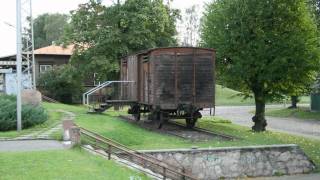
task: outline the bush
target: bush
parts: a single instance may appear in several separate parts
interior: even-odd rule
[[[313,86],[312,87],[312,94],[320,94],[320,75],[319,75],[316,80]]]
[[[75,102],[81,98],[82,88],[83,90],[83,85],[81,77],[75,68],[70,65],[66,65],[62,66],[56,67],[40,75],[40,77],[38,80],[38,86],[41,90],[43,94],[48,96],[61,102],[69,104]]]
[[[0,131],[5,131],[14,130],[17,128],[16,113],[17,115],[16,106],[16,97],[14,96],[0,95]],[[45,110],[45,109],[40,106],[35,107],[30,105],[23,105],[22,108],[22,124],[23,128],[28,128],[36,125],[41,124],[48,120],[48,116],[46,111]]]

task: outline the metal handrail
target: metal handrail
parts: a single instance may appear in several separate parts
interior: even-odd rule
[[[105,87],[105,86],[110,84],[110,82],[108,81],[106,82],[105,82],[101,84],[96,87],[95,87],[84,93],[83,94],[83,103],[85,106],[86,102],[86,97],[89,93],[97,91],[98,88],[102,88]]]
[[[96,87],[91,89],[88,91],[84,93],[83,94],[83,105],[89,105],[89,96],[95,92],[103,88],[108,86],[113,83],[134,83],[134,81],[107,81],[103,83]]]
[[[160,179],[162,177],[157,176],[156,174],[152,174],[146,170],[142,169],[139,170],[142,171],[150,175]],[[110,161],[109,156],[110,155],[107,155],[104,153],[97,151],[93,151],[96,153],[103,156],[108,158]],[[136,166],[132,166],[132,164],[124,162],[120,162],[122,163],[133,168],[136,168]],[[86,149],[87,150],[92,151],[92,149],[84,146],[82,148]],[[100,146],[95,146],[98,147]]]
[[[105,137],[100,135],[96,133],[91,131],[84,128],[79,128],[94,135],[95,136],[96,136],[110,142],[111,143],[116,145],[117,146],[127,149],[127,150],[137,154],[142,154],[147,157],[153,159],[153,160],[163,162],[153,156],[142,153],[133,149],[128,148],[128,147],[117,142]],[[171,164],[172,168],[177,169],[181,169],[182,172],[183,170],[183,169],[172,165]]]
[[[170,172],[176,175],[183,177],[184,179],[187,178],[192,180],[196,180],[198,178],[193,177],[190,175],[185,173],[183,168],[176,167],[168,164],[162,161],[161,161],[154,157],[131,149],[123,145],[112,140],[102,136],[98,134],[88,130],[80,127],[81,133],[82,134],[87,136],[93,139],[97,142],[98,141],[104,143],[108,145],[108,149],[106,151],[108,154],[108,159],[111,159],[111,155],[112,153],[111,149],[112,147],[124,152],[133,157],[138,158],[144,161],[157,166],[158,167],[163,169],[163,178],[166,179],[166,171]],[[103,147],[96,144],[93,146],[96,146],[103,149],[105,147]]]

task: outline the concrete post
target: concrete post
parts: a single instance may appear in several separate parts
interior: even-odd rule
[[[70,138],[72,146],[76,145],[80,145],[81,143],[81,137],[80,128],[78,127],[73,126],[73,128],[72,126],[69,132],[70,132]]]
[[[63,124],[63,128],[64,132],[63,135],[63,139],[64,141],[68,141],[72,140],[70,138],[70,129],[74,126],[75,126],[74,122],[71,120],[64,120],[62,124]]]

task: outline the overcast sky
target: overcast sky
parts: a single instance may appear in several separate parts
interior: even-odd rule
[[[15,0],[6,0],[0,7],[0,56],[8,55],[16,53],[16,39],[15,28],[8,25],[9,24],[15,26],[16,22],[16,11],[15,13],[16,7]],[[88,0],[32,0],[33,8],[33,16],[35,17],[41,14],[46,13],[68,13],[72,10],[76,9],[79,4],[88,2]],[[193,5],[199,5],[201,8],[206,2],[210,2],[212,0],[173,0],[172,7],[180,9],[183,12],[187,8]],[[103,4],[109,4],[114,0],[103,0]]]

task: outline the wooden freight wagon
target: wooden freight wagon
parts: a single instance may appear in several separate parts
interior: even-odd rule
[[[170,118],[179,119],[186,119],[186,123],[188,127],[193,127],[198,119],[202,117],[200,111],[204,108],[211,108],[215,106],[215,54],[213,49],[181,47],[174,47],[172,48],[160,48],[148,50],[140,53],[125,57],[121,61],[121,81],[131,81],[135,82],[126,86],[122,86],[121,91],[123,98],[129,101],[134,102],[129,110],[129,114],[133,114],[136,120],[140,120],[140,113],[150,113],[149,117],[153,120],[157,120],[160,128],[164,122]]]

